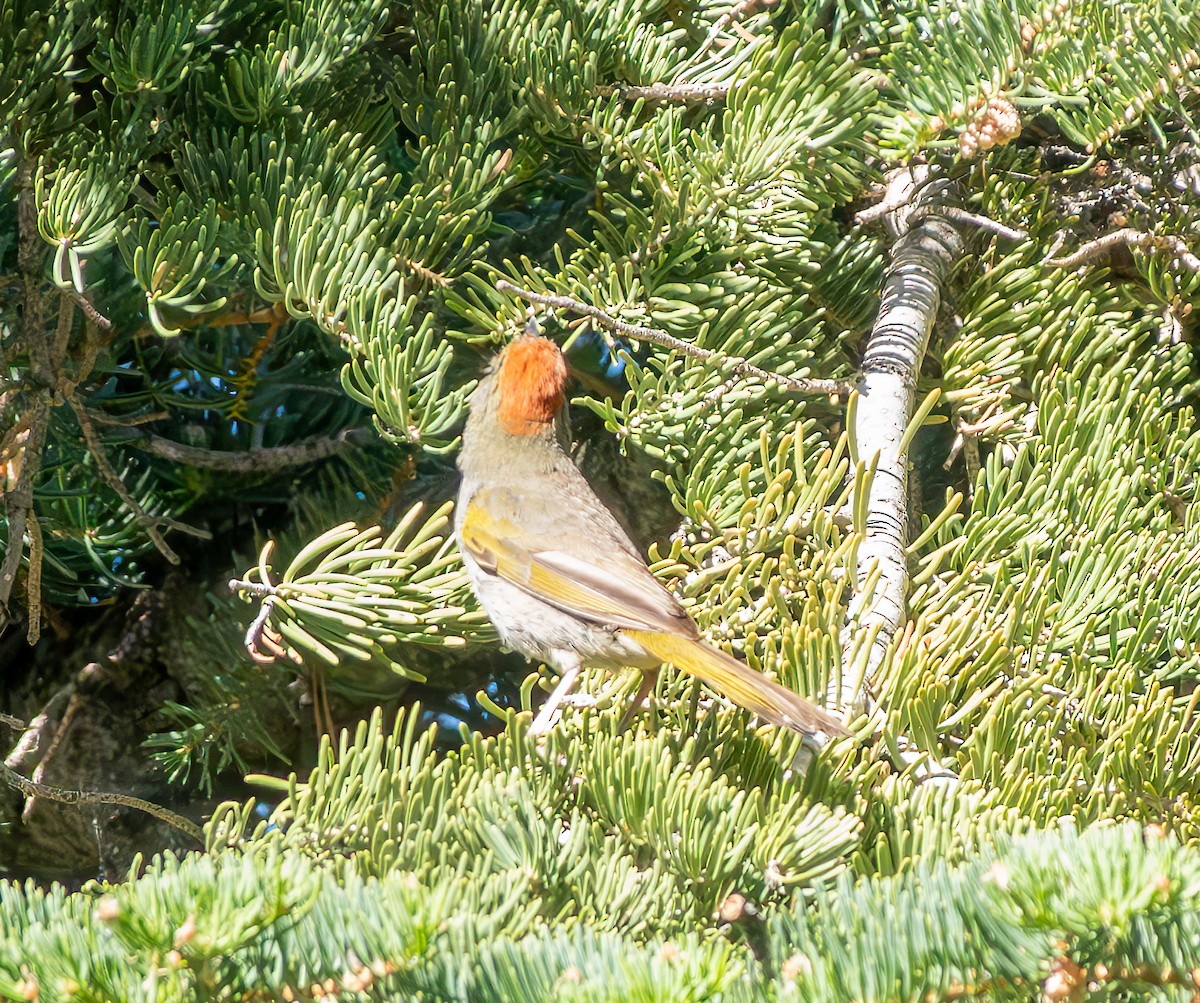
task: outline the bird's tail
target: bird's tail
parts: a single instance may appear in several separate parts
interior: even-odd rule
[[[779,685],[731,656],[700,641],[663,632],[628,629],[621,631],[655,657],[697,678],[746,710],[771,723],[804,734],[824,733],[836,737],[852,734],[841,722],[795,693]]]

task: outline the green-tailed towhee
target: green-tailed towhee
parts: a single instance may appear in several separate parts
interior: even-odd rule
[[[561,679],[531,725],[531,735],[544,732],[584,666],[635,667],[647,674],[633,706],[640,705],[664,662],[692,675],[764,720],[806,734],[847,735],[847,729],[831,715],[700,639],[698,629],[673,595],[652,575],[625,532],[595,494],[564,449],[567,366],[558,346],[545,338],[525,336],[504,348],[472,395],[459,460],[462,478],[455,518],[457,538],[472,586],[504,643],[528,657],[546,662],[561,671]]]

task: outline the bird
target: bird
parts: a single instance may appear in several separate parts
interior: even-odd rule
[[[690,675],[764,721],[809,736],[843,737],[851,732],[833,716],[706,641],[681,603],[653,574],[626,533],[592,489],[568,453],[567,363],[558,345],[548,338],[526,334],[513,339],[499,352],[470,396],[458,462],[461,476],[454,521],[456,538],[471,587],[505,646],[558,670],[560,679],[528,728],[532,737],[546,733],[585,665],[609,669],[638,668],[645,675],[628,713],[643,705],[664,663]]]

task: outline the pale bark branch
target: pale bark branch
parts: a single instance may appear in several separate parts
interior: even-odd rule
[[[730,86],[728,82],[700,83],[660,83],[645,86],[631,85],[622,85],[607,89],[607,93],[618,93],[627,100],[645,100],[648,104],[674,102],[688,104],[712,104],[724,99],[729,94]]]
[[[871,681],[905,620],[908,571],[905,552],[908,536],[908,459],[901,451],[904,433],[915,411],[917,379],[948,274],[965,249],[962,237],[940,209],[949,199],[949,183],[942,181],[925,182],[906,171],[893,178],[883,202],[900,207],[888,219],[899,236],[892,249],[882,292],[880,308],[864,355],[853,434],[861,463],[877,465],[871,485],[865,537],[857,553],[857,582],[861,585],[875,569],[880,577],[869,595],[858,589],[851,600],[843,646],[843,665],[849,665],[862,643],[870,642],[862,689],[850,698],[857,710],[865,709]]]
[[[1098,259],[1118,246],[1135,247],[1149,247],[1169,251],[1186,270],[1195,273],[1200,272],[1200,258],[1191,252],[1182,238],[1175,235],[1160,235],[1128,228],[1124,228],[1104,235],[1083,245],[1072,254],[1059,257],[1046,258],[1046,265],[1057,268],[1074,268]],[[1062,238],[1055,242],[1054,248],[1061,246]]]

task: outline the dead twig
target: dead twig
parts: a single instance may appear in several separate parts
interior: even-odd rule
[[[72,287],[65,291],[75,302],[91,322],[106,333],[112,331],[114,325],[104,314],[99,311],[85,294],[79,292]]]
[[[75,311],[71,298],[64,295],[59,300],[59,316],[53,346],[53,358],[57,364],[65,357],[73,327]]]
[[[96,461],[101,476],[132,512],[137,520],[161,554],[171,563],[177,565],[181,563],[181,559],[166,542],[157,526],[157,520],[148,513],[133,496],[109,462],[99,438],[85,408],[75,395],[71,394],[66,399],[75,414],[87,446]]]
[[[26,730],[28,726],[26,722],[12,715],[0,711],[0,723],[17,732],[22,732]]]
[[[5,724],[20,732],[16,745],[4,760],[8,767],[19,772],[28,772],[35,769],[44,756],[56,733],[61,711],[68,706],[77,689],[77,681],[72,681],[58,689],[36,716],[28,724],[21,725],[18,719],[6,716]]]
[[[33,781],[16,772],[4,763],[0,763],[0,776],[9,785],[29,798],[41,797],[54,802],[66,804],[105,804],[131,808],[153,816],[190,836],[203,846],[204,842],[203,830],[192,821],[164,807],[134,796],[115,793],[63,788]]]
[[[156,457],[198,468],[238,474],[275,472],[315,462],[360,446],[369,438],[368,432],[358,429],[348,429],[331,438],[314,439],[286,446],[253,448],[243,452],[223,452],[185,445],[176,441],[145,433],[132,440],[131,445]]]
[[[765,0],[738,0],[731,7],[715,21],[704,41],[695,53],[690,57],[689,62],[698,62],[703,55],[711,48],[724,30],[733,25],[740,19],[754,12]]]
[[[38,404],[31,414],[22,450],[22,461],[16,482],[5,494],[5,512],[8,529],[8,543],[3,562],[0,566],[0,625],[7,621],[6,608],[14,587],[24,550],[24,540],[33,503],[33,482],[40,470],[42,449],[50,414],[49,407]]]
[[[730,84],[726,82],[698,83],[685,82],[672,84],[659,82],[654,84],[642,86],[632,85],[623,85],[601,89],[601,94],[611,94],[616,93],[626,100],[642,100],[651,104],[668,103],[701,104],[713,104],[724,99],[730,91]]]
[[[1071,254],[1064,256],[1046,258],[1045,265],[1056,268],[1073,268],[1094,261],[1118,246],[1133,247],[1147,247],[1169,251],[1184,268],[1193,273],[1200,273],[1200,258],[1190,251],[1182,238],[1175,235],[1161,235],[1128,228],[1122,228],[1088,242]],[[1064,242],[1061,236],[1054,244],[1054,251]]]
[[[913,215],[914,223],[935,212],[951,221],[976,227],[985,230],[1010,241],[1020,241],[1028,239],[1029,232],[1008,226],[981,214],[973,213],[959,207],[945,206],[937,210],[926,208],[915,211]]]
[[[973,226],[1012,241],[1028,240],[1029,232],[1008,226],[981,214],[973,213],[960,207],[944,206],[936,209],[929,207],[918,207],[911,210],[906,225],[912,228],[930,215],[937,215],[957,223]],[[911,191],[905,186],[889,186],[880,202],[855,214],[855,223],[864,226],[884,218],[897,210],[904,209],[911,200]]]
[[[275,602],[274,595],[269,595],[262,603],[258,613],[248,628],[244,638],[244,645],[252,660],[259,664],[272,664],[279,656],[280,646],[265,635],[266,626]],[[238,583],[239,587],[246,588],[249,583]],[[235,586],[232,580],[229,585]],[[265,646],[267,651],[263,652]]]
[[[26,579],[26,608],[28,617],[27,640],[30,645],[35,645],[40,638],[41,622],[41,597],[40,593],[44,550],[44,543],[39,521],[32,505],[27,512],[27,529],[29,540],[28,572]]]
[[[498,280],[495,285],[496,291],[512,293],[530,302],[587,316],[598,322],[605,329],[632,339],[656,344],[695,359],[713,363],[720,368],[728,367],[736,375],[754,377],[780,386],[793,393],[833,397],[847,395],[855,384],[847,380],[797,378],[765,370],[738,356],[726,356],[679,339],[660,329],[631,324],[621,320],[596,307],[568,297],[538,293],[518,287],[504,280]]]
[[[8,543],[0,571],[0,628],[8,622],[8,603],[15,585],[25,546],[24,541],[33,504],[33,486],[41,469],[42,449],[49,422],[50,408],[44,396],[54,384],[54,368],[43,325],[45,304],[42,286],[42,271],[45,255],[37,229],[37,207],[35,202],[30,164],[24,162],[18,170],[18,269],[21,279],[21,313],[19,335],[30,362],[30,384],[39,399],[30,409],[15,483],[7,484],[4,499]],[[10,480],[14,461],[5,456]],[[18,441],[6,442],[6,453]]]
[[[134,427],[167,419],[171,417],[170,412],[162,411],[133,416],[119,416],[111,415],[105,412],[88,409],[87,413],[89,418],[94,424],[112,427]]]

